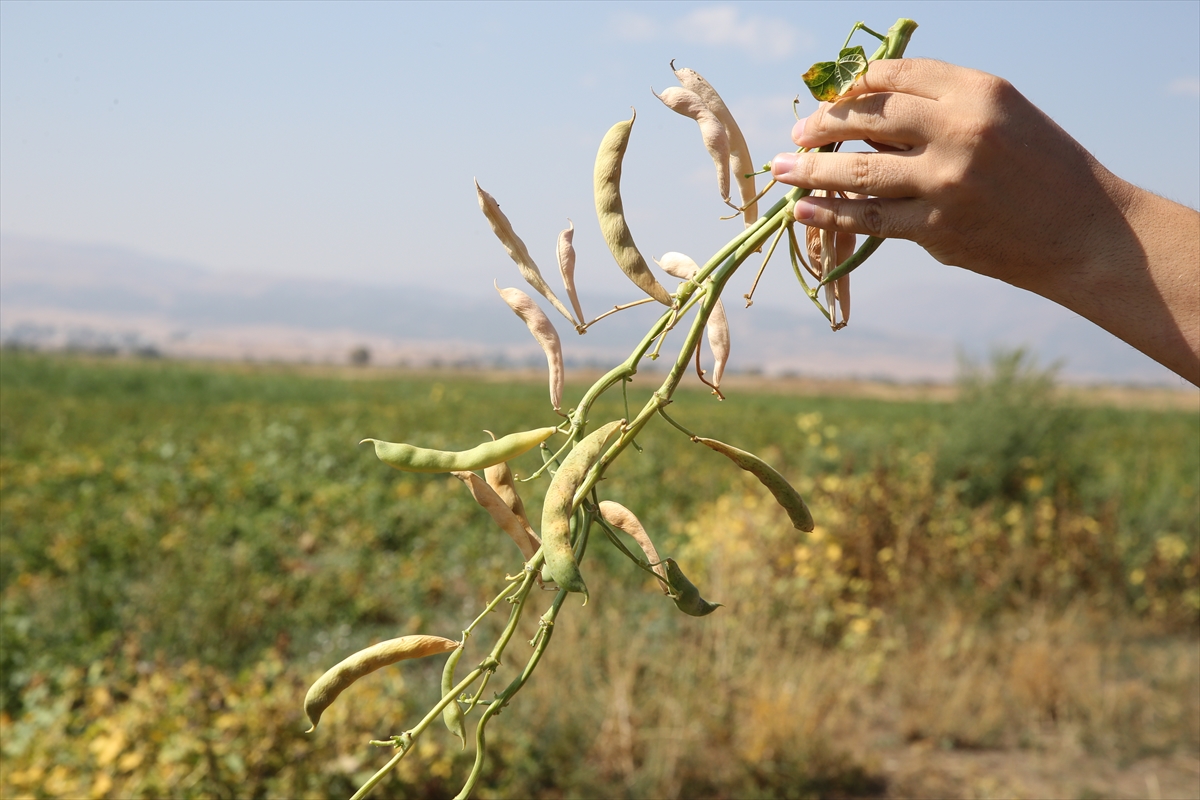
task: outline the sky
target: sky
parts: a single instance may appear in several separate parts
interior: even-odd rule
[[[920,23],[907,54],[941,59],[1005,76],[1121,177],[1195,208],[1200,199],[1200,3],[922,3],[238,3],[0,2],[0,233],[120,246],[230,274],[314,277],[487,292],[494,278],[514,286],[519,277],[478,211],[472,178],[497,197],[544,272],[554,268],[554,239],[570,217],[576,226],[580,292],[629,290],[602,244],[590,193],[596,146],[610,125],[638,111],[625,166],[623,194],[634,236],[647,256],[678,249],[701,261],[738,231],[738,222],[724,222],[711,165],[694,124],[664,108],[650,93],[675,83],[668,62],[698,70],[716,86],[739,119],[758,163],[791,148],[792,98],[804,90],[799,77],[812,62],[833,57],[856,19],[882,31],[902,15]],[[888,243],[888,256],[870,279],[879,298],[910,284],[952,287],[971,278],[939,265],[908,243]],[[816,104],[802,97],[801,115]]]

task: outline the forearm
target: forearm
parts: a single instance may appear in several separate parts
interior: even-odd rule
[[[1013,283],[1060,304],[1099,325],[1194,384],[1200,385],[1200,213],[1126,183],[1097,165],[1098,177],[1114,203],[1114,214],[1098,214],[1091,231],[1088,257],[1075,267],[1059,270],[1048,264],[1043,270],[1025,272]]]

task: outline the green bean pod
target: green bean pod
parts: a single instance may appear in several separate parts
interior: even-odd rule
[[[664,563],[666,567],[667,579],[670,590],[669,594],[677,607],[686,614],[697,617],[707,616],[724,604],[712,603],[702,598],[698,589],[683,573],[673,558],[667,558]]]
[[[424,473],[443,473],[457,471],[475,471],[507,461],[535,447],[550,437],[558,429],[552,426],[528,431],[514,433],[465,451],[443,451],[416,447],[408,444],[387,442],[370,438],[363,439],[360,443],[372,442],[378,459],[401,471]]]
[[[542,522],[542,545],[545,556],[545,573],[566,591],[583,593],[587,602],[587,589],[580,573],[570,540],[570,521],[574,508],[575,493],[589,470],[600,457],[610,439],[620,431],[624,420],[609,422],[582,439],[567,456],[555,474],[544,500]]]
[[[443,719],[447,728],[451,733],[459,738],[463,748],[465,751],[465,717],[456,697],[443,711]],[[441,679],[441,691],[444,698],[454,687],[454,674],[456,666],[464,651],[465,646],[460,646],[449,655]]]
[[[597,155],[594,170],[594,194],[597,213],[603,236],[618,265],[629,278],[652,298],[668,306],[674,305],[672,297],[654,276],[636,246],[625,218],[620,191],[622,162],[628,143],[631,129],[636,116],[636,111],[630,120],[616,123],[604,136]]]
[[[779,472],[755,455],[716,440],[696,436],[694,440],[726,456],[743,469],[754,475],[772,494],[781,507],[786,511],[794,527],[806,533],[814,529],[814,520],[802,497]]]
[[[445,653],[458,647],[458,642],[441,637],[425,635],[410,635],[378,643],[362,650],[345,659],[323,674],[310,688],[305,698],[304,705],[305,712],[312,724],[307,733],[311,733],[316,727],[323,713],[343,691],[360,678],[383,667],[404,660]]]

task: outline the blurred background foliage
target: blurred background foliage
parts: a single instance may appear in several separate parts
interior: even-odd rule
[[[478,797],[819,797],[921,793],[921,778],[885,771],[877,753],[925,741],[940,749],[1067,750],[1125,762],[1200,749],[1200,494],[1200,414],[1064,404],[1049,371],[1017,352],[998,354],[987,367],[965,365],[957,402],[932,403],[736,392],[723,404],[699,392],[680,391],[671,414],[691,429],[761,454],[788,476],[810,502],[818,527],[800,535],[755,481],[665,425],[652,426],[601,486],[601,495],[633,508],[659,544],[722,609],[703,620],[680,615],[654,584],[599,538],[584,564],[593,602],[565,609],[536,678],[488,731],[494,747]],[[353,686],[307,737],[300,704],[309,683],[335,661],[376,640],[418,631],[454,637],[519,565],[519,555],[454,478],[391,471],[355,443],[368,436],[458,450],[496,434],[547,424],[544,384],[483,376],[413,375],[81,359],[5,352],[0,360],[0,587],[2,796],[237,797],[349,795],[387,756],[365,742],[405,730],[436,697],[441,658],[383,671]],[[379,796],[435,798],[454,795],[474,754],[434,728],[379,791]],[[523,491],[532,520],[540,519],[540,483]],[[604,419],[625,415],[618,392],[596,411]],[[635,403],[657,383],[650,375],[629,387]],[[528,475],[541,461],[531,452],[513,466]],[[484,653],[486,634],[475,637],[463,663]],[[498,681],[524,659],[513,654]]]

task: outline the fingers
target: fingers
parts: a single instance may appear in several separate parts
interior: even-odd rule
[[[794,213],[796,220],[810,226],[842,232],[849,232],[884,238],[904,238],[920,242],[924,231],[928,229],[929,211],[922,201],[915,199],[887,199],[871,198],[863,200],[848,200],[836,197],[808,197],[797,202]]]
[[[920,176],[919,157],[923,151],[918,149],[900,153],[823,153],[781,154],[772,161],[772,177],[777,181],[802,188],[835,190],[887,198],[901,198],[919,196],[926,187]]]
[[[975,71],[932,59],[888,59],[872,62],[867,70],[843,96],[842,100],[866,94],[882,92],[895,92],[936,100],[961,83],[965,74]]]
[[[814,148],[837,141],[868,140],[885,143],[894,147],[903,148],[928,142],[937,131],[936,116],[940,110],[937,103],[929,99],[898,93],[875,93],[843,100],[834,104],[824,103],[810,116],[796,123],[793,129],[793,139],[798,146]]]

